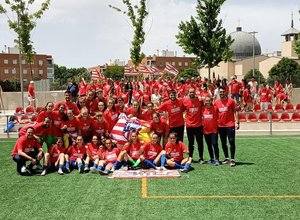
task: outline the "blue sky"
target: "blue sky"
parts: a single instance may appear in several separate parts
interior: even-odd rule
[[[89,67],[104,64],[116,59],[128,61],[129,57],[129,50],[133,32],[127,17],[109,8],[109,4],[119,6],[124,8],[121,0],[52,0],[50,8],[44,15],[41,20],[38,20],[36,29],[32,32],[32,38],[36,52],[43,54],[48,54],[53,56],[55,63],[69,67]],[[253,0],[249,1],[241,0],[227,0],[222,8],[220,16],[228,33],[234,32],[239,22],[244,31],[258,31],[257,38],[260,42],[263,53],[281,50],[281,44],[284,39],[280,35],[290,28],[292,10],[294,14],[294,25],[296,29],[300,30],[299,18],[299,0]],[[183,55],[181,48],[177,45],[175,36],[178,32],[178,24],[182,21],[189,20],[191,15],[195,15],[195,10],[196,0],[148,0],[149,15],[145,27],[147,35],[143,50],[146,55],[152,55],[159,51],[165,50],[176,51],[179,57]],[[14,32],[9,29],[4,15],[0,15],[0,49],[4,49],[4,45],[12,46],[15,36]],[[37,5],[43,0],[36,0]],[[0,0],[2,4],[5,0]]]

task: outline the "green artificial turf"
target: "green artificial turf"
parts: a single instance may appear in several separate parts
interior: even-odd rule
[[[300,213],[300,167],[299,163],[300,153],[300,137],[292,136],[279,137],[275,136],[249,137],[237,136],[236,141],[237,148],[236,155],[237,167],[192,164],[194,170],[186,174],[182,174],[182,178],[166,179],[147,179],[147,198],[142,198],[142,179],[111,179],[102,176],[90,174],[79,174],[75,171],[68,175],[60,176],[55,172],[44,177],[38,176],[24,177],[16,174],[16,165],[12,160],[10,155],[15,142],[10,139],[0,139],[0,211],[0,219],[245,219],[299,219]],[[298,196],[298,198],[200,198],[198,196],[288,196]],[[220,145],[220,155],[223,160],[223,153]],[[207,151],[205,147],[205,159],[208,160]],[[161,196],[159,199],[154,196]]]

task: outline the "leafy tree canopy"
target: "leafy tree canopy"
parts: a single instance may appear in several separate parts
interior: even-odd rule
[[[255,82],[256,80],[259,84],[264,83],[265,83],[266,80],[263,75],[259,70],[255,69],[254,74],[254,76],[253,75],[253,70],[249,70],[244,76],[244,78],[247,82],[252,81],[250,80],[254,77],[255,79]]]
[[[279,63],[274,66],[273,66],[269,72],[268,83],[272,85],[274,85],[274,81],[277,79],[283,84],[285,83],[286,79],[289,79],[295,86],[299,87],[300,85],[300,68],[299,64],[295,61],[287,58],[283,58],[282,60],[278,62]]]

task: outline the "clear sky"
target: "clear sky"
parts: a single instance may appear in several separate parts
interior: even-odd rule
[[[108,7],[109,4],[117,6],[125,9],[121,0],[51,0],[50,8],[41,19],[37,21],[37,26],[32,33],[32,38],[36,52],[42,54],[47,54],[52,55],[56,64],[71,67],[88,67],[105,64],[116,59],[127,61],[129,58],[130,43],[133,35],[133,31],[130,25],[129,19],[124,15]],[[299,14],[300,0],[227,0],[222,8],[220,16],[228,33],[234,32],[239,23],[243,27],[243,31],[255,31],[259,33],[256,36],[261,45],[262,53],[270,52],[281,50],[281,43],[285,39],[280,35],[291,27],[291,13],[294,12],[294,27],[300,31]],[[177,45],[175,36],[178,32],[178,25],[181,21],[185,21],[189,20],[191,15],[195,15],[196,0],[148,0],[149,15],[147,19],[145,27],[146,35],[146,41],[142,49],[146,55],[152,55],[162,50],[177,51],[178,57],[183,55],[182,49]],[[0,49],[3,50],[4,45],[13,46],[14,32],[8,28],[5,15],[0,15]],[[36,0],[36,8],[43,0]],[[0,0],[3,5],[4,0]],[[134,3],[139,0],[133,0]]]

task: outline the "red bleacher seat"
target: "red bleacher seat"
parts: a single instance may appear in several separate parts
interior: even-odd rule
[[[248,117],[248,121],[253,122],[257,122],[257,117],[255,113],[249,113]]]
[[[33,114],[35,111],[33,107],[31,106],[27,106],[25,109],[25,113],[28,114]]]
[[[293,104],[290,103],[286,105],[285,110],[289,112],[294,111],[294,107]]]
[[[269,121],[268,117],[268,113],[260,113],[258,119],[259,121],[264,122],[268,122]]]
[[[35,124],[37,119],[37,117],[35,115],[30,118],[30,123]]]
[[[256,111],[261,111],[260,104],[258,104],[258,103],[254,105],[253,110],[253,111],[258,112]]]
[[[296,104],[295,110],[298,111],[300,111],[300,104]]]
[[[15,111],[16,114],[20,114],[24,113],[24,111],[23,107],[17,107]]]
[[[285,112],[281,114],[281,120],[285,122],[291,121],[289,114],[286,112]]]
[[[246,118],[246,114],[241,112],[239,112],[239,121],[242,122],[246,122],[247,121]]]
[[[272,113],[272,120],[273,122],[277,122],[280,121],[279,115],[276,113]]]
[[[295,111],[292,115],[291,119],[294,121],[300,121],[300,113],[296,112]]]
[[[279,112],[283,112],[284,110],[283,105],[281,104],[276,104],[274,110],[275,108],[275,111]]]
[[[273,108],[272,104],[268,104],[268,110],[269,112],[273,112]]]

